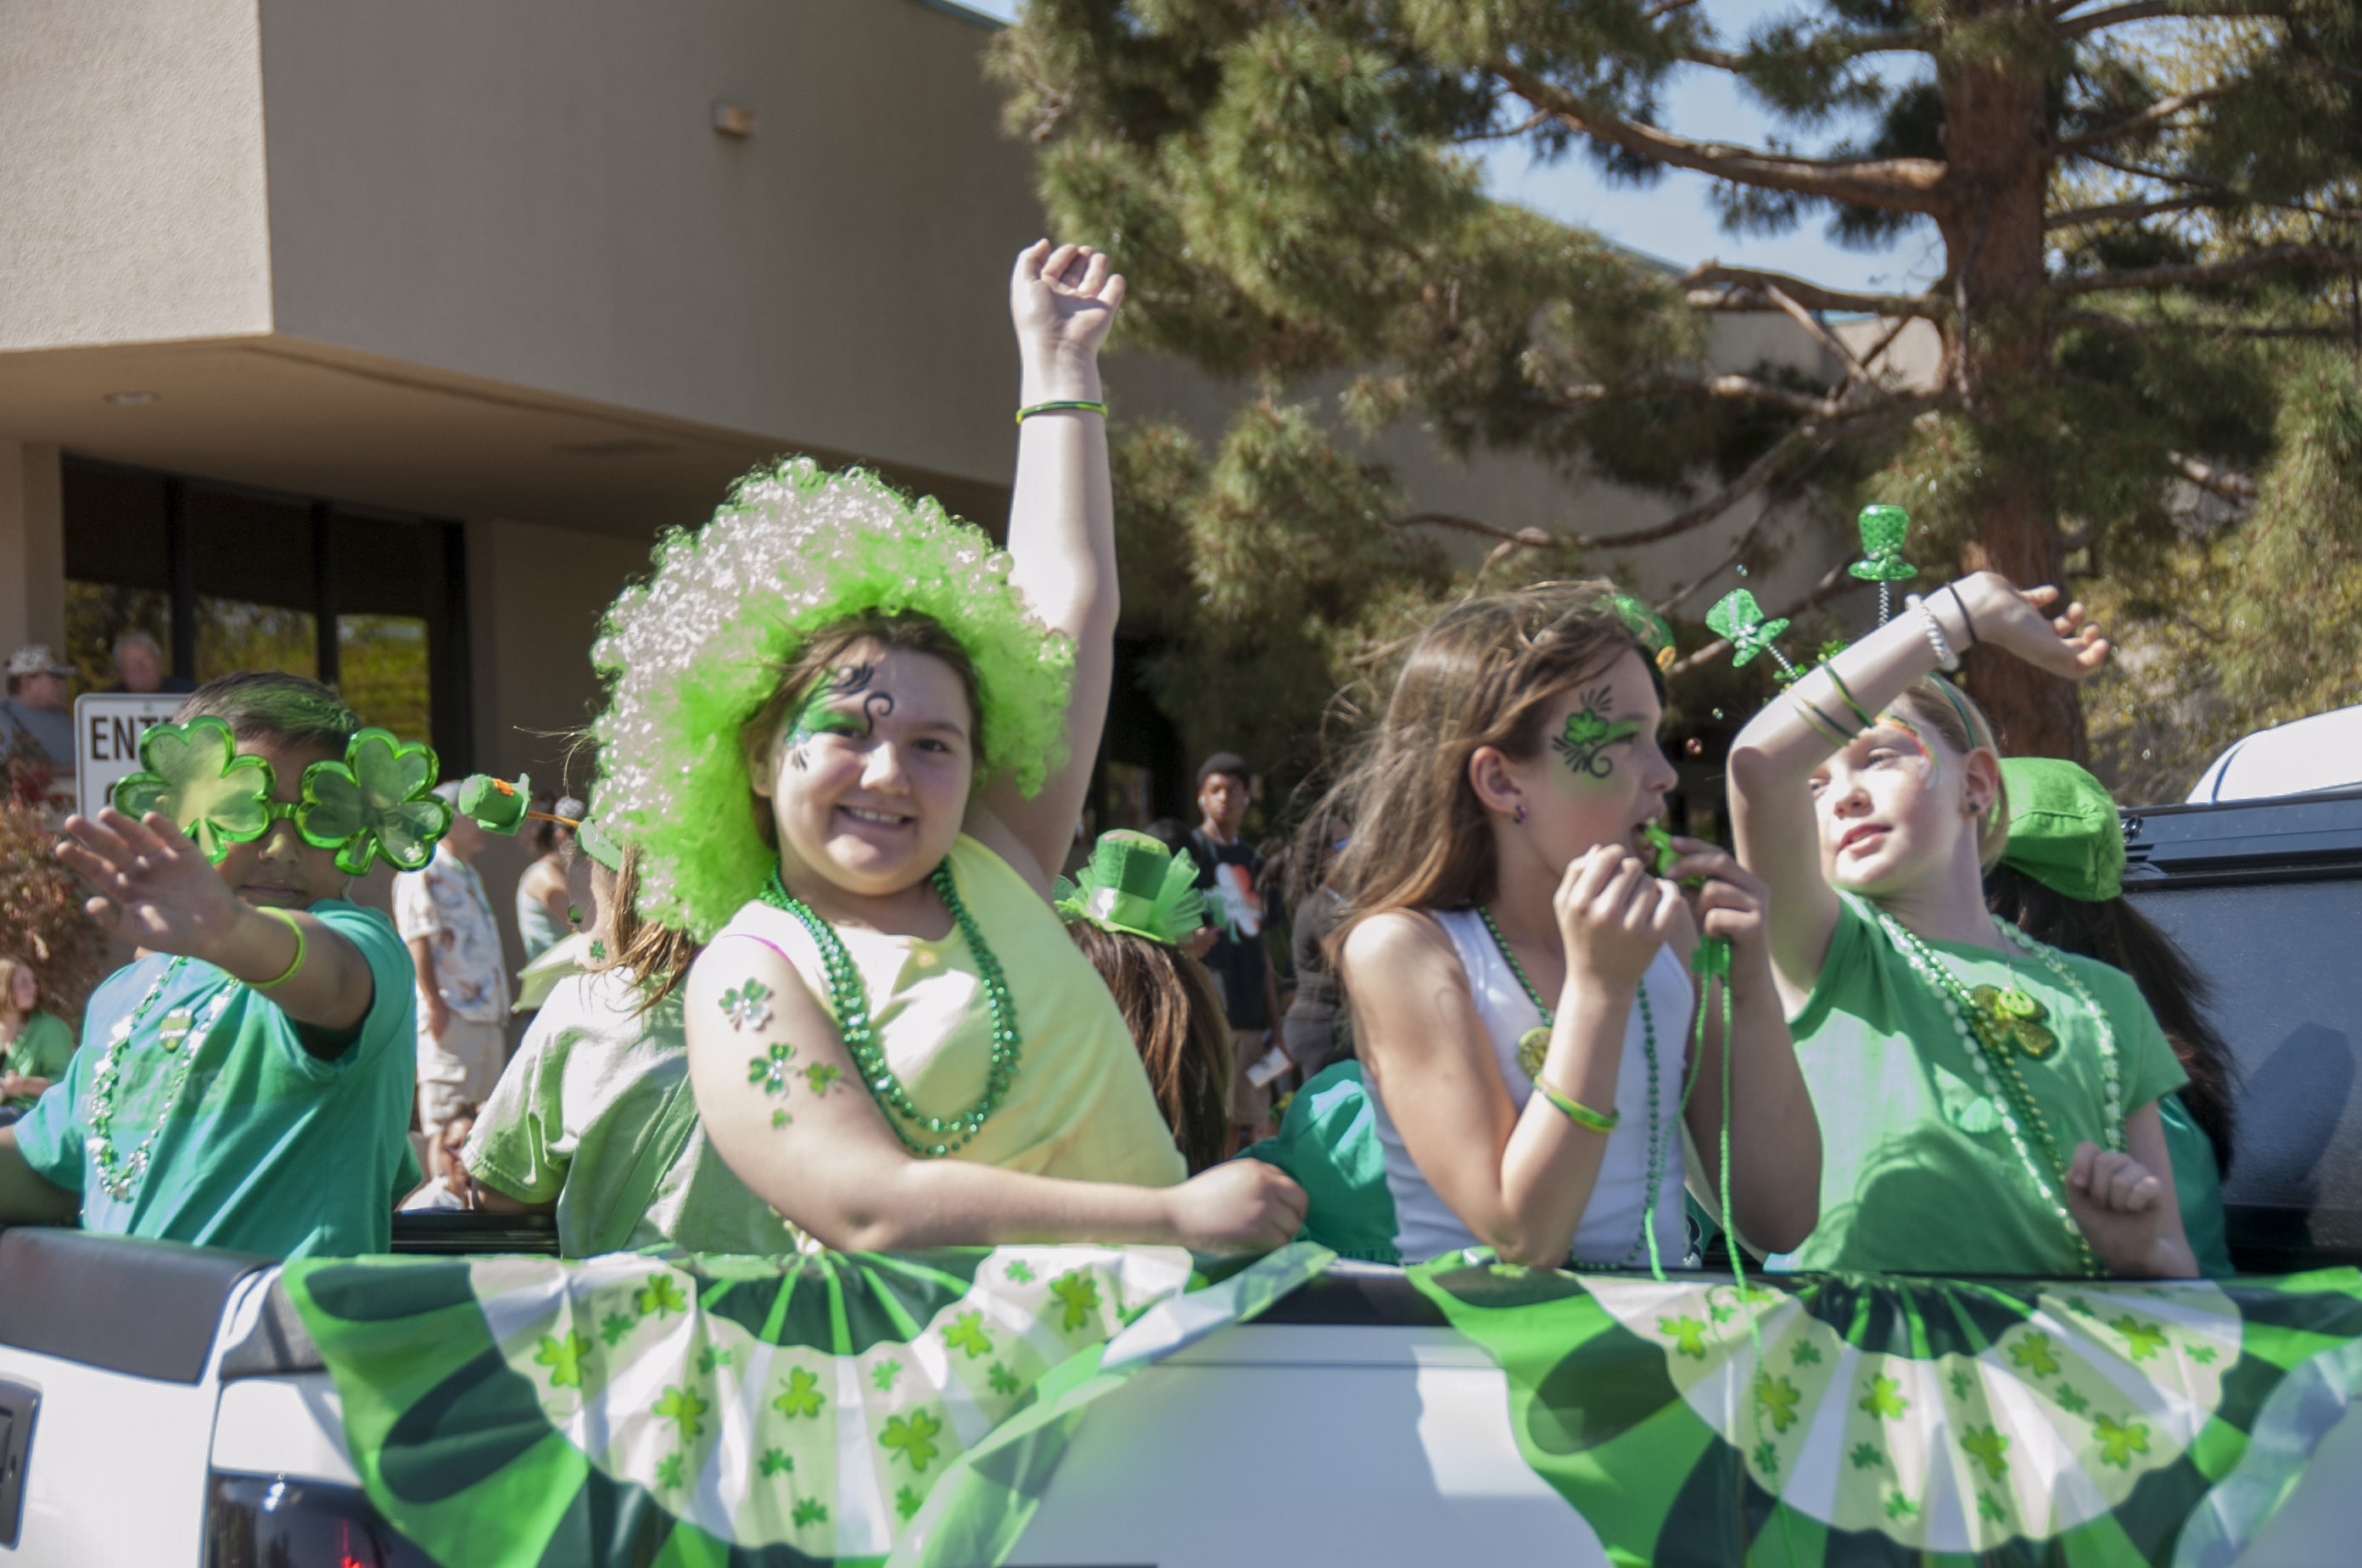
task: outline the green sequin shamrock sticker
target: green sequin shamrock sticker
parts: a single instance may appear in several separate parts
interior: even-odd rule
[[[220,864],[232,845],[262,837],[274,817],[271,798],[277,784],[269,760],[250,754],[239,755],[230,727],[218,717],[202,716],[183,724],[160,723],[146,730],[138,745],[142,770],[119,779],[112,792],[115,808],[137,819],[153,812],[171,819],[214,864]]]
[[[452,822],[453,807],[431,793],[440,774],[436,753],[424,743],[403,744],[384,729],[371,727],[359,730],[348,744],[345,760],[315,762],[304,772],[301,803],[295,808],[296,825],[307,842],[319,848],[337,850],[337,867],[351,876],[364,873],[379,853],[400,870],[414,871],[425,867]]]

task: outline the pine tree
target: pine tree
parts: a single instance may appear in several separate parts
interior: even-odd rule
[[[1927,530],[1914,558],[2035,582],[2101,578],[2186,543],[2192,486],[2248,510],[2273,447],[2291,339],[2362,330],[2352,181],[2362,157],[2362,17],[2353,0],[1818,0],[1729,41],[1691,0],[1035,0],[994,50],[1012,130],[1038,145],[1040,189],[1060,231],[1107,245],[1134,283],[1130,339],[1272,390],[1322,372],[1350,375],[1342,412],[1364,432],[1413,414],[1453,447],[1518,450],[1672,497],[1662,523],[1619,537],[1572,541],[1492,531],[1502,552],[1600,552],[1681,535],[1742,503],[1815,485],[1831,516],[1870,499],[1900,501]],[[1923,293],[1865,293],[1718,262],[1668,279],[1588,235],[1485,196],[1472,149],[1507,138],[1644,185],[1675,168],[1711,174],[1729,227],[1760,234],[1819,218],[1849,245],[1932,238],[1944,265]],[[2087,737],[2075,690],[2008,659],[1972,655],[1970,679],[2016,750],[2084,756]],[[1707,320],[1727,311],[1785,313],[1843,369],[1827,386],[1771,371],[1711,374],[1703,363]],[[1664,86],[1677,69],[1720,72],[1814,149],[1687,140],[1661,124]],[[1931,324],[1944,346],[1936,384],[1908,387],[1826,331],[1829,311]],[[1239,583],[1221,550],[1188,561],[1203,598],[1275,591],[1267,556]],[[1397,545],[1399,517],[1339,517],[1330,536]],[[1191,502],[1193,537],[1248,525],[1253,496],[1234,489],[1227,525]],[[1359,606],[1334,604],[1323,622],[1384,646]],[[1832,118],[1867,114],[1877,129],[1860,145],[1830,138]],[[1306,460],[1321,441],[1308,418],[1293,449]],[[1369,580],[1417,581],[1407,565]]]

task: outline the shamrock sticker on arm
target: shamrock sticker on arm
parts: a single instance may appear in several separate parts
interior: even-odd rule
[[[382,728],[371,727],[359,730],[348,744],[346,760],[315,762],[304,771],[301,802],[295,809],[296,827],[314,847],[337,850],[337,867],[350,875],[361,875],[380,852],[400,870],[415,871],[426,864],[452,822],[453,807],[431,793],[440,774],[436,752],[424,743],[403,744]]]
[[[111,797],[116,809],[137,819],[152,812],[166,816],[191,837],[210,861],[218,866],[233,845],[254,841],[270,830],[276,780],[269,761],[258,756],[237,754],[230,727],[218,717],[202,716],[184,723],[160,723],[146,730],[138,746],[143,770],[118,780]]]

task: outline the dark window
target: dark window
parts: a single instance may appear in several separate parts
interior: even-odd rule
[[[101,690],[116,682],[113,646],[123,632],[143,629],[158,639],[171,672],[199,682],[239,669],[277,669],[320,679],[337,687],[362,717],[407,739],[430,738],[448,777],[466,772],[470,763],[463,548],[458,524],[125,468],[69,456],[62,464],[69,643],[79,690]]]

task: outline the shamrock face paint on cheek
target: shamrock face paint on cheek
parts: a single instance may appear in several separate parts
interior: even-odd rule
[[[865,738],[874,733],[877,721],[891,713],[895,704],[890,692],[870,690],[876,674],[874,666],[860,664],[841,666],[813,690],[795,717],[785,737],[790,764],[800,770],[810,765],[805,747],[814,738],[824,734]],[[860,697],[857,708],[848,709],[840,705],[846,698]]]
[[[1605,748],[1639,734],[1642,725],[1636,720],[1612,720],[1613,697],[1609,688],[1599,687],[1584,693],[1582,705],[1568,716],[1562,734],[1552,739],[1551,745],[1577,778],[1607,778],[1613,771],[1614,760]]]

